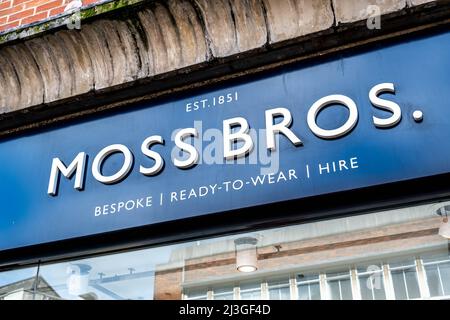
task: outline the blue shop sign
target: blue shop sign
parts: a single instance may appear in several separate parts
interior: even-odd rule
[[[102,233],[287,200],[303,198],[450,172],[450,33],[448,32],[361,52],[356,52],[324,61],[293,66],[259,76],[170,99],[66,123],[3,140],[0,144],[0,250],[9,249]]]

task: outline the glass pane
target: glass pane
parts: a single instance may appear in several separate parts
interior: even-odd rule
[[[341,296],[340,291],[339,281],[329,281],[328,283],[329,291],[329,295],[330,299],[335,300],[341,300]]]
[[[348,280],[333,280],[328,282],[329,288],[329,295],[330,299],[335,300],[351,300],[352,298],[351,284],[350,279],[346,279]]]
[[[270,289],[269,290],[269,299],[272,300],[289,300],[290,298],[290,291],[289,287],[282,287],[284,288]]]
[[[353,298],[352,294],[351,283],[350,279],[343,281],[341,281],[341,288],[342,296],[342,300],[352,300]]]
[[[309,285],[298,285],[298,299],[301,300],[311,300],[310,294],[309,291]]]
[[[285,279],[283,280],[274,281],[270,281],[268,282],[269,292],[269,299],[272,300],[289,300],[290,298],[290,286],[289,279]]]
[[[214,300],[233,300],[234,298],[233,293],[230,293],[228,294],[214,295]]]
[[[290,293],[289,280],[287,280],[283,282],[270,282],[268,283],[269,287],[269,299],[272,300],[289,300],[290,298]]]
[[[321,300],[320,285],[319,283],[314,283],[309,285],[310,293],[310,300]]]
[[[259,283],[253,283],[251,284],[245,284],[240,286],[240,292],[241,300],[260,300],[261,298],[261,284]]]
[[[450,263],[444,263],[439,265],[440,272],[442,284],[444,292],[444,295],[450,295]]]
[[[370,275],[363,275],[359,277],[359,281],[361,294],[361,298],[364,300],[374,300],[373,293],[373,292],[371,289],[371,285],[367,283],[369,283]]]
[[[352,295],[350,276],[349,272],[341,272],[343,273],[327,274],[328,294],[330,299],[335,300],[350,300],[353,298]]]
[[[207,289],[190,289],[192,290],[187,290],[185,291],[186,299],[193,300],[207,300]]]
[[[234,298],[233,287],[228,287],[224,288],[214,288],[213,290],[213,294],[214,300],[233,300]]]
[[[386,299],[386,295],[385,290],[384,283],[382,280],[379,285],[375,285],[373,288],[374,296],[374,300],[384,300]],[[380,281],[381,280],[384,278],[380,277]]]
[[[377,262],[378,263],[371,264],[367,263],[360,265],[358,265],[356,269],[358,274],[360,275],[367,274],[371,274],[382,271],[382,265]]]
[[[446,250],[439,250],[439,252],[435,252],[430,254],[426,254],[422,255],[423,263],[427,265],[437,263],[449,263],[450,261],[450,257],[449,255],[448,248],[444,249]]]
[[[411,272],[411,270],[407,270],[405,271],[405,275],[406,281],[408,288],[409,299],[415,299],[420,298],[420,290],[416,271],[414,268]]]
[[[426,255],[424,256],[423,261],[426,273],[429,290],[432,297],[437,297],[446,296],[450,295],[450,259],[448,253],[449,252],[439,253],[440,254]]]
[[[155,271],[160,263],[166,262],[171,248],[156,248],[80,260],[50,265],[43,265],[40,269],[40,275],[46,279],[48,284],[47,290],[44,288],[40,291],[53,290],[64,299],[87,300],[130,300],[155,299],[155,288],[159,289],[158,298],[172,298],[181,299],[181,288],[178,284],[177,290],[170,292],[164,291],[170,289],[170,278],[181,276],[181,272],[168,274],[163,270]]]
[[[385,300],[386,298],[383,277],[381,272],[374,273],[362,275],[358,276],[361,295],[362,300]]]
[[[396,300],[400,300],[415,299],[420,298],[420,292],[418,279],[417,274],[416,264],[414,259],[407,259],[409,260],[393,261],[389,262],[389,267],[393,284],[395,296]]]
[[[437,265],[428,265],[430,266],[425,266],[426,273],[428,286],[429,288],[430,296],[433,297],[439,296],[443,296],[443,289],[440,282],[440,278]]]
[[[297,283],[302,283],[314,281],[319,281],[319,275],[317,274],[298,274],[296,278],[297,279]]]
[[[395,294],[395,296],[397,300],[404,300],[408,299],[407,289],[406,287],[406,283],[404,280],[404,274],[402,270],[398,270],[400,271],[393,271],[392,274],[392,278]]]
[[[261,295],[260,292],[246,291],[248,292],[242,292],[241,295],[241,299],[244,300],[259,300],[261,299]]]
[[[297,284],[298,298],[300,300],[319,300],[321,299],[319,279],[319,274],[298,274],[296,277]]]
[[[58,299],[58,295],[50,295],[36,294],[34,287],[39,288],[45,285],[46,281],[44,278],[40,277],[36,278],[37,268],[33,266],[33,268],[20,269],[11,271],[0,272],[0,300],[39,300]]]

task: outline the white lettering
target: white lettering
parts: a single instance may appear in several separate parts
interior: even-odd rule
[[[151,136],[144,140],[141,146],[141,151],[142,153],[155,161],[155,163],[151,168],[146,168],[141,165],[140,168],[140,173],[141,173],[147,176],[152,176],[158,174],[162,169],[164,165],[164,161],[159,153],[158,153],[149,149],[154,144],[158,143],[159,144],[164,144],[164,139],[160,136]]]
[[[350,164],[352,169],[355,169],[359,168],[358,162],[357,161],[357,157],[352,158],[350,160]]]
[[[48,195],[56,196],[58,190],[60,171],[64,177],[69,178],[75,173],[75,181],[74,188],[78,190],[82,190],[83,186],[87,155],[83,152],[80,152],[71,163],[67,168],[62,161],[58,158],[54,158],[52,162],[51,172],[49,181],[48,190]]]
[[[242,188],[244,184],[242,180],[235,180],[232,185],[234,190],[238,190],[242,189]]]
[[[319,174],[322,174],[323,171],[326,171],[326,173],[330,173],[330,168],[328,162],[324,168],[320,163],[319,166]]]
[[[116,144],[103,148],[97,155],[94,159],[92,169],[92,173],[95,179],[100,182],[104,184],[111,184],[116,183],[123,179],[129,172],[132,166],[133,162],[133,156],[130,150],[126,146],[119,144]],[[122,153],[124,156],[124,162],[120,170],[116,173],[110,176],[104,176],[101,172],[101,168],[104,161],[108,157],[115,153]]]
[[[313,105],[309,110],[307,116],[307,122],[310,129],[315,135],[321,138],[326,139],[333,139],[341,137],[345,135],[352,130],[357,123],[358,119],[358,112],[357,107],[354,101],[348,97],[343,95],[330,95],[320,99],[316,102]],[[349,116],[345,124],[338,128],[330,130],[327,130],[319,127],[316,122],[317,116],[321,110],[328,106],[334,104],[339,104],[343,105],[348,108],[349,112]]]
[[[276,108],[274,109],[266,110],[265,114],[266,126],[266,139],[267,149],[276,150],[275,139],[275,133],[281,133],[287,137],[295,146],[302,145],[302,141],[289,129],[292,123],[292,116],[289,110],[285,108]],[[279,116],[283,116],[283,120],[279,124],[274,124],[274,118]]]
[[[224,150],[224,158],[228,160],[234,160],[232,159],[243,157],[250,153],[253,148],[253,142],[250,135],[248,134],[249,130],[249,126],[247,120],[241,117],[235,117],[237,118],[228,119],[223,121],[223,136],[224,142],[223,146]],[[243,141],[244,143],[240,148],[234,149],[233,148],[234,143],[238,141]],[[232,128],[236,126],[240,126],[240,130],[238,132],[232,133]]]
[[[176,135],[174,140],[177,147],[189,154],[189,157],[185,160],[181,160],[176,158],[172,159],[175,166],[182,169],[186,169],[191,167],[197,164],[199,158],[199,154],[195,147],[190,144],[184,142],[183,140],[188,137],[198,137],[198,131],[194,128],[187,128],[179,131]]]
[[[382,83],[372,88],[369,93],[369,98],[371,102],[375,107],[392,112],[392,116],[388,118],[383,119],[373,116],[373,122],[376,127],[383,128],[388,128],[393,127],[399,123],[401,119],[402,115],[401,109],[399,105],[394,102],[379,98],[378,95],[385,92],[396,94],[395,93],[394,83]]]

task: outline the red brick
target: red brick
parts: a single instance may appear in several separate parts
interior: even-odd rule
[[[51,1],[43,5],[37,7],[36,9],[36,13],[42,12],[43,11],[47,11],[51,9],[53,9],[62,5],[63,4],[63,0],[54,0],[56,1]]]
[[[0,26],[0,32],[19,26],[19,21],[14,21],[14,22],[4,25]]]
[[[85,6],[95,3],[100,1],[98,0],[82,0],[83,6]]]
[[[49,17],[55,16],[64,12],[65,6],[61,6],[63,7],[60,7],[50,10]]]
[[[13,6],[24,3],[28,1],[31,1],[29,0],[13,0]]]
[[[13,21],[22,19],[29,16],[33,15],[34,11],[34,9],[28,9],[23,11],[22,11],[15,14],[9,16],[8,18],[8,22],[13,22]]]
[[[0,11],[0,17],[10,15],[19,12],[23,10],[23,5],[18,5],[20,6],[16,6],[6,9]]]
[[[0,10],[2,10],[10,7],[11,5],[11,1],[9,0],[7,1],[1,1],[0,6]]]
[[[47,18],[48,13],[47,11],[45,12],[39,13],[35,15],[22,19],[20,24],[23,25],[31,24],[32,23],[37,21],[42,20]]]
[[[35,7],[46,3],[49,1],[47,0],[32,0],[30,1],[29,1],[25,3],[24,4],[24,8],[28,9],[29,8]]]
[[[7,21],[7,17],[0,17],[0,25],[5,24]]]

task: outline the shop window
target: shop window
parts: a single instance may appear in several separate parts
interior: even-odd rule
[[[401,300],[416,299],[421,297],[420,292],[416,265],[414,261],[407,262],[393,264],[389,264],[390,271],[393,285],[395,297],[397,300]]]
[[[164,246],[78,259],[61,263],[46,263],[34,268],[0,272],[0,299],[75,299],[79,300],[108,299],[227,299],[290,299],[309,300],[332,299],[344,300],[425,299],[431,298],[444,299],[450,298],[450,259],[448,253],[448,239],[438,232],[442,227],[442,217],[436,214],[436,204],[425,204],[420,206],[396,209],[271,229],[255,231]],[[238,253],[247,253],[238,258]],[[249,246],[241,251],[243,245]]]
[[[302,274],[297,275],[297,280],[298,300],[321,300],[320,283],[319,275],[310,275],[306,276]]]
[[[423,262],[426,273],[426,277],[429,290],[431,297],[446,297],[450,298],[450,260],[448,256],[443,256],[439,257],[434,257],[424,258]]]
[[[328,274],[326,276],[327,290],[328,294],[328,298],[332,300],[352,300],[353,296],[352,295],[352,287],[350,275],[350,272],[340,272],[342,273]]]
[[[290,286],[289,279],[285,279],[287,280],[277,281],[272,281],[268,282],[269,299],[272,300],[289,300],[291,299],[290,290]]]

